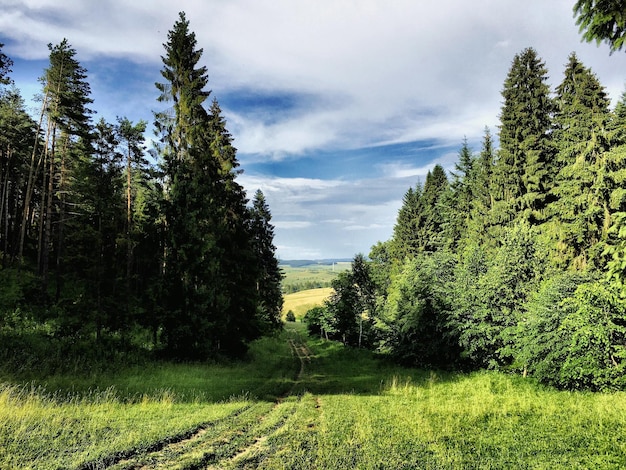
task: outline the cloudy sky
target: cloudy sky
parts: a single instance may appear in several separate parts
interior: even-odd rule
[[[573,52],[596,73],[614,102],[623,93],[626,81],[626,53],[609,54],[608,46],[582,43],[572,12],[573,0],[437,0],[180,0],[176,3],[169,0],[0,0],[0,42],[6,43],[3,51],[15,61],[13,78],[27,100],[41,89],[37,81],[47,63],[48,45],[67,38],[87,70],[97,115],[114,122],[116,116],[152,121],[152,111],[159,110],[154,82],[160,81],[162,46],[181,9],[185,11],[204,53],[202,63],[208,67],[212,96],[218,99],[226,117],[245,173],[239,178],[250,194],[260,187],[267,197],[276,227],[275,241],[281,259],[350,258],[358,252],[367,254],[374,243],[390,238],[403,194],[437,163],[451,169],[464,137],[477,152],[486,125],[496,134],[501,102],[500,91],[514,55],[532,46],[547,64],[552,86],[559,84],[568,55]]]

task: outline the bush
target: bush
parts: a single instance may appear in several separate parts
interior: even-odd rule
[[[289,322],[295,322],[296,320],[296,318],[294,312],[291,310],[289,310],[286,315],[286,320]]]

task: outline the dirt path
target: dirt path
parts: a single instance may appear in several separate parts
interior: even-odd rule
[[[295,393],[296,388],[307,372],[307,365],[311,363],[312,353],[306,344],[295,331],[291,331],[289,343],[293,357],[297,357],[300,367],[293,385],[290,391],[273,402],[257,402],[215,422],[205,423],[183,434],[167,438],[142,450],[130,451],[84,467],[91,469],[137,470],[166,469],[188,469],[257,468],[264,460],[281,449],[281,436],[286,433],[285,427],[293,427],[313,430],[315,426],[312,422],[311,415],[318,416],[319,401],[312,396],[304,397]],[[306,415],[306,423],[300,423]]]

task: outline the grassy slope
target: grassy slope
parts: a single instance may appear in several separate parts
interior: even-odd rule
[[[333,290],[332,288],[319,288],[317,289],[311,289],[284,295],[283,314],[284,316],[291,309],[294,313],[298,321],[305,315],[308,310],[316,306],[321,306],[325,300],[329,297]]]
[[[308,339],[308,348],[297,341],[303,335],[302,324],[290,324],[290,329],[281,340],[264,340],[256,345],[256,360],[244,367],[195,366],[191,374],[188,365],[168,366],[167,390],[155,391],[156,379],[146,384],[148,392],[144,397],[136,394],[139,384],[123,392],[116,388],[90,394],[61,392],[52,397],[49,392],[5,384],[0,392],[0,468],[75,468],[83,463],[124,451],[129,455],[111,468],[351,468],[626,468],[626,443],[621,438],[626,422],[626,393],[600,394],[560,392],[537,386],[532,380],[491,372],[468,374],[438,373],[402,368],[382,362],[368,352],[348,349],[336,343]],[[282,399],[254,399],[254,387],[262,387],[260,395],[283,394]],[[243,397],[221,402],[228,387],[222,376],[233,382],[230,392]],[[185,440],[171,438],[185,433],[193,435]],[[174,379],[180,367],[180,388]],[[101,391],[111,383],[103,378]],[[293,380],[295,369],[300,369],[298,380]],[[221,384],[211,393],[213,381]],[[302,368],[294,366],[301,357]],[[271,385],[262,386],[264,377]],[[189,377],[199,374],[197,381]]]

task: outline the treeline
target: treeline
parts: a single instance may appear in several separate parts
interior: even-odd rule
[[[360,254],[353,260],[352,269],[333,282],[335,292],[325,306],[307,313],[310,331],[389,353],[405,364],[443,368],[490,368],[516,371],[564,389],[617,389],[625,386],[626,344],[626,92],[613,110],[598,77],[572,53],[566,66],[562,82],[552,91],[548,85],[546,65],[530,47],[515,56],[503,86],[498,149],[487,128],[478,154],[463,141],[453,172],[447,173],[437,164],[424,180],[406,192],[391,239],[373,246],[367,262]]]
[[[250,339],[279,326],[282,305],[281,274],[275,254],[270,212],[262,191],[257,191],[250,204],[236,177],[241,173],[232,140],[216,99],[206,108],[208,75],[206,67],[198,66],[202,54],[182,12],[164,44],[162,79],[156,86],[160,93],[154,118],[157,139],[154,148],[145,149],[147,121],[132,122],[124,116],[111,123],[102,119],[93,124],[87,70],[76,60],[76,52],[66,40],[50,48],[50,61],[41,78],[41,113],[36,121],[29,116],[19,92],[11,83],[11,59],[0,53],[0,330],[28,326],[54,337],[97,340],[112,336],[129,343],[133,337],[149,337],[153,348],[184,358],[241,353]]]
[[[282,289],[283,294],[289,294],[298,292],[306,290],[331,287],[331,281],[304,281],[292,283],[283,284]]]

